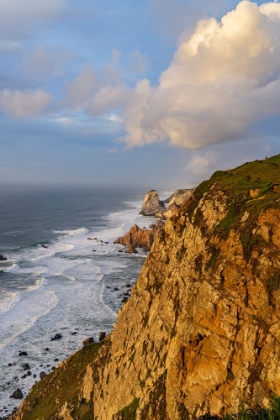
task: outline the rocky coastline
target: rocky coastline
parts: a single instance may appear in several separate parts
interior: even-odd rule
[[[132,289],[130,297],[120,310],[114,330],[101,343],[88,345],[70,357],[36,385],[11,419],[16,420],[59,420],[89,419],[94,420],[156,420],[221,419],[230,414],[236,417],[240,409],[246,410],[247,419],[256,418],[259,409],[265,416],[280,394],[280,346],[279,342],[280,282],[280,200],[279,196],[280,156],[274,156],[266,160],[247,163],[235,169],[217,172],[207,181],[201,183],[171,218],[167,219],[154,241],[136,284]],[[125,240],[132,241],[129,234]],[[71,376],[75,381],[68,381]]]

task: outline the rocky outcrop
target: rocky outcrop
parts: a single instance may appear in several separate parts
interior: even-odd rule
[[[153,216],[157,213],[161,213],[165,211],[166,209],[163,201],[160,201],[158,193],[154,190],[150,190],[145,196],[144,200],[140,214],[141,214],[145,216]]]
[[[169,207],[174,204],[180,207],[193,193],[195,189],[193,188],[191,189],[177,189],[168,199],[164,200],[164,203],[168,205],[168,207]]]
[[[4,261],[8,259],[7,258],[1,254],[0,255],[0,261]]]
[[[280,155],[272,158],[243,165],[235,170],[216,172],[210,180],[201,184],[190,199],[181,206],[178,214],[169,220],[156,238],[129,299],[120,310],[115,328],[106,342],[102,342],[98,355],[96,345],[85,346],[92,349],[92,355],[79,359],[88,361],[89,368],[78,361],[77,354],[34,388],[13,419],[32,420],[37,418],[52,419],[65,407],[73,418],[81,418],[81,410],[91,414],[88,418],[98,420],[178,420],[193,419],[208,413],[219,416],[238,412],[240,408],[268,407],[273,394],[280,395],[280,211],[280,194],[274,186],[280,175]],[[63,387],[68,386],[64,375],[73,375],[74,366],[79,366],[80,377],[73,392],[63,393]],[[53,389],[57,399],[51,406],[47,389]],[[51,415],[38,416],[38,411],[52,406]],[[250,191],[258,189],[258,194],[252,197]]]
[[[163,222],[158,222],[155,224],[151,225],[150,229],[140,228],[135,224],[129,231],[129,232],[122,237],[119,238],[114,241],[115,244],[120,244],[128,247],[127,253],[135,253],[137,248],[141,248],[145,250],[150,250],[155,238],[158,233],[162,228],[164,224]]]

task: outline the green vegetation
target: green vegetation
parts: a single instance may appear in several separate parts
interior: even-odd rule
[[[271,408],[267,409],[249,410],[241,410],[238,414],[234,415],[227,415],[224,420],[279,420],[280,418],[280,398],[276,396],[275,396],[272,403]]]
[[[67,402],[74,419],[89,420],[93,419],[93,398],[88,402],[80,398],[80,390],[82,386],[84,376],[86,372],[87,365],[94,362],[97,358],[100,347],[104,345],[109,345],[111,342],[103,342],[101,343],[87,345],[77,352],[64,362],[65,364],[55,370],[37,383],[26,398],[24,414],[22,420],[38,420],[36,419],[53,420],[59,418],[58,415],[63,405]]]
[[[211,238],[213,234],[217,235],[222,239],[226,240],[231,229],[239,229],[245,259],[249,261],[253,250],[262,250],[269,245],[262,237],[254,232],[258,218],[261,212],[267,209],[272,208],[280,209],[280,155],[276,155],[268,159],[246,163],[236,169],[215,172],[209,180],[203,182],[197,187],[191,200],[183,205],[177,219],[182,215],[186,215],[193,220],[194,224],[200,227],[203,234],[206,238],[208,237],[210,259],[207,264],[206,269],[214,269],[219,257],[219,250],[211,245]],[[198,206],[200,201],[203,196],[208,200],[214,199],[219,201],[221,205],[225,205],[227,209],[226,215],[214,229],[208,229],[204,223],[203,214]],[[278,290],[280,283],[279,278],[274,278],[269,281],[268,290]],[[179,220],[174,219],[175,224]]]
[[[167,374],[166,372],[159,377],[154,385],[154,387],[151,391],[149,395],[149,403],[141,410],[140,417],[141,420],[145,420],[157,418],[159,420],[167,420],[166,407],[166,378]],[[129,420],[131,419],[124,418],[121,420]]]
[[[113,416],[113,420],[135,420],[136,418],[136,412],[138,408],[140,400],[138,398],[134,398],[134,400],[128,405],[121,410]]]

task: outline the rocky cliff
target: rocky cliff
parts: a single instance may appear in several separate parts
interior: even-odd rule
[[[222,416],[228,413],[236,413],[242,407],[267,407],[274,393],[280,395],[280,246],[280,155],[269,159],[248,163],[234,170],[216,172],[207,182],[203,182],[182,206],[177,215],[167,221],[154,243],[130,297],[119,313],[116,325],[110,337],[100,345],[88,346],[86,362],[81,354],[74,364],[71,358],[49,376],[36,385],[13,419],[31,420],[35,419],[156,420],[179,420],[196,418],[206,413]],[[78,373],[75,391],[72,383],[66,381],[65,376],[73,363]]]

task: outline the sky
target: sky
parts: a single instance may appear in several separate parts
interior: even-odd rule
[[[280,3],[223,0],[107,0],[0,0],[0,183],[60,184],[140,185],[150,189],[189,188],[208,178],[214,171],[231,168],[250,160],[261,159],[280,152]]]

